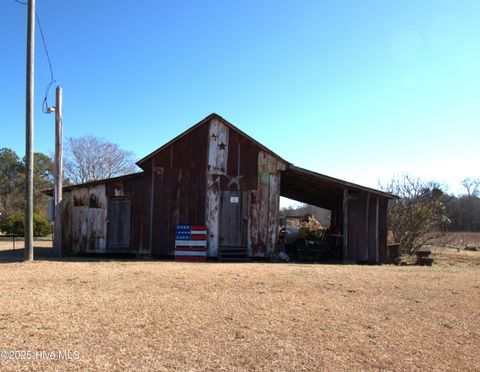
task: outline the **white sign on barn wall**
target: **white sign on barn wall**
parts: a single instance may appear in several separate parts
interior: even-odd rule
[[[230,199],[230,203],[238,203],[239,201],[239,197],[237,196],[231,196]]]

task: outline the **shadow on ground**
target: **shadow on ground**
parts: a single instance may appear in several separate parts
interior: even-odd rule
[[[0,250],[0,263],[16,261],[23,261],[25,253],[23,248],[19,248],[21,249]],[[55,259],[53,248],[35,247],[34,250],[34,259]]]
[[[87,256],[68,256],[60,258],[55,256],[53,248],[39,247],[34,247],[34,260],[41,261],[61,261],[80,262],[103,261],[121,260],[122,261],[144,261],[131,254],[114,254],[110,255],[106,254],[98,255],[91,254]],[[23,248],[20,249],[0,250],[0,264],[4,263],[19,262],[23,261],[25,253]]]

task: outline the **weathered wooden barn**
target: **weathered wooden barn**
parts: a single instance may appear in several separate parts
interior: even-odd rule
[[[61,227],[61,249],[64,254],[125,252],[157,257],[173,257],[175,244],[175,228],[177,224],[208,226],[208,257],[223,259],[231,256],[260,257],[274,257],[278,252],[279,197],[283,196],[329,209],[332,214],[332,221],[342,238],[342,257],[344,261],[384,262],[386,258],[387,204],[393,195],[316,173],[292,165],[218,115],[212,114],[136,163],[144,172],[64,188],[63,199],[57,211],[58,222]]]

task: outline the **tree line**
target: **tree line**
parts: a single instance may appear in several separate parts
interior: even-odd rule
[[[25,196],[25,180],[26,174],[25,159],[21,159],[14,151],[8,148],[2,148],[0,151],[0,212],[4,217],[17,212],[23,212]],[[42,191],[53,187],[54,167],[54,163],[50,157],[42,153],[34,153],[33,173],[34,183],[34,212],[39,214],[46,215],[47,210],[48,198]]]

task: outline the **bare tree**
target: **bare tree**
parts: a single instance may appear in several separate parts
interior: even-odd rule
[[[136,168],[133,153],[122,149],[118,145],[92,135],[86,135],[81,137],[69,137],[66,142],[64,160],[65,177],[75,184],[110,178],[135,172]]]
[[[438,183],[431,181],[427,181],[405,174],[401,176],[393,179],[383,189],[399,196],[400,198],[389,202],[388,216],[389,222],[389,229],[392,231],[395,241],[400,244],[400,248],[403,254],[412,254],[429,241],[439,236],[439,232],[450,222],[446,214],[446,209],[444,204],[445,196]]]
[[[480,191],[480,179],[476,179],[466,178],[461,182],[462,186],[466,189],[467,195],[469,197],[475,197],[479,195]]]

